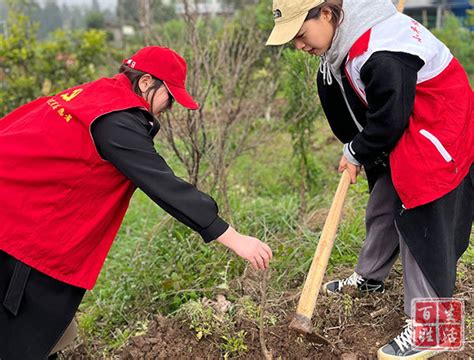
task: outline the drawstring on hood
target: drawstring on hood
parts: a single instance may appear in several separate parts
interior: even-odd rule
[[[343,19],[336,31],[330,49],[321,57],[320,70],[323,75],[324,83],[330,85],[332,84],[332,74],[341,82],[340,67],[352,46],[361,36],[375,25],[396,14],[397,10],[391,0],[343,0]]]
[[[323,75],[323,79],[324,85],[332,85],[333,80],[332,77],[327,60],[325,55],[322,55],[321,58],[320,66],[319,70]]]

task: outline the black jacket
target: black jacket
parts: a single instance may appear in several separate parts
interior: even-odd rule
[[[369,108],[364,104],[353,89],[344,72],[344,61],[341,67],[342,83],[347,100],[347,105],[337,81],[334,78],[331,86],[323,81],[322,73],[317,74],[318,91],[322,106],[331,128],[338,139],[344,144],[350,142],[354,151],[353,155],[364,167],[371,183],[373,175],[388,168],[388,155],[395,146],[408,125],[410,116],[413,110],[417,80],[417,73],[425,63],[418,57],[407,53],[381,51],[374,53],[361,69],[361,80],[367,85],[365,90]],[[352,115],[351,111],[357,121],[363,128],[360,133]]]
[[[111,163],[156,203],[175,218],[200,234],[206,243],[218,238],[230,226],[218,216],[218,207],[215,201],[208,195],[198,190],[192,185],[176,176],[166,162],[155,150],[153,139],[159,129],[159,123],[147,112],[137,109],[131,109],[104,115],[93,123],[91,130],[94,141],[99,152],[103,158]]]

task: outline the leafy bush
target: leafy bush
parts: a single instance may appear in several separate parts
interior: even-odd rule
[[[448,15],[445,20],[445,23],[443,28],[439,30],[433,30],[433,33],[443,42],[449,47],[452,52],[464,66],[468,74],[474,74],[474,33],[463,27],[459,19],[453,15]]]
[[[20,106],[41,96],[51,95],[69,87],[92,80],[98,77],[97,67],[105,63],[105,56],[107,49],[105,32],[97,30],[66,32],[60,29],[53,33],[49,40],[42,42],[37,41],[37,34],[38,26],[32,23],[28,17],[20,13],[9,12],[8,25],[10,30],[8,36],[0,35],[0,117]]]
[[[314,196],[318,180],[318,174],[322,171],[313,157],[311,147],[315,121],[321,114],[321,109],[317,94],[317,88],[316,83],[319,66],[319,60],[316,56],[311,56],[301,51],[296,51],[287,47],[284,52],[283,56],[281,94],[287,103],[284,111],[283,118],[292,137],[293,146],[297,171],[297,176],[300,181],[300,191],[301,211],[304,211],[306,202],[305,195],[307,191]]]

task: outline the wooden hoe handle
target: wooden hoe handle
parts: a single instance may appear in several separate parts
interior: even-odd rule
[[[397,7],[398,11],[403,13],[405,6],[406,0],[399,0],[398,5]]]
[[[346,169],[342,175],[331,206],[319,240],[309,272],[306,279],[298,305],[295,317],[289,327],[305,333],[310,333],[312,329],[311,319],[313,314],[319,292],[333,246],[341,216],[344,202],[350,185],[350,175]]]

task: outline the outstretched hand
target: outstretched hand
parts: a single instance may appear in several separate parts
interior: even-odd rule
[[[235,252],[239,256],[249,261],[252,266],[255,270],[264,270],[269,267],[269,263],[273,256],[270,247],[265,243],[256,238],[240,234],[234,228],[230,227],[216,240]]]

